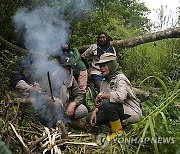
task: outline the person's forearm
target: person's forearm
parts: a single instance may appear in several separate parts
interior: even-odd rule
[[[68,104],[73,104],[73,105],[75,108],[78,104],[75,102],[71,102]]]
[[[110,99],[110,94],[108,93],[103,93],[101,94],[100,92],[99,97],[101,99]]]
[[[96,113],[100,110],[97,108],[95,108],[94,111]]]

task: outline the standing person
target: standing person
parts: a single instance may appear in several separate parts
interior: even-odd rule
[[[87,69],[84,63],[82,62],[80,54],[78,50],[76,49],[78,48],[72,48],[71,49],[70,44],[65,43],[67,44],[64,44],[63,49],[64,55],[65,53],[66,58],[70,58],[71,61],[74,68],[73,74],[78,83],[80,89],[83,95],[84,94],[85,96],[87,85],[87,80],[88,76]]]
[[[116,56],[116,52],[115,49],[110,43],[110,42],[112,39],[107,33],[103,32],[100,32],[97,39],[97,44],[92,44],[81,56],[83,60],[91,59],[92,57],[92,62],[91,67],[88,68],[88,74],[90,77],[95,86],[99,89],[100,85],[101,82],[104,77],[102,75],[99,66],[94,65],[96,64],[96,63],[99,59],[102,54],[107,53],[114,53]],[[88,66],[89,65],[85,66],[88,67]]]
[[[105,124],[108,122],[110,122],[112,133],[111,135],[107,136],[106,141],[110,141],[119,134],[123,134],[123,128],[121,123],[126,124],[129,122],[139,122],[142,116],[142,112],[140,107],[139,100],[134,93],[130,82],[127,78],[119,69],[119,65],[116,60],[116,56],[114,54],[110,53],[106,53],[102,55],[101,55],[100,59],[97,63],[100,67],[102,74],[105,78],[106,79],[102,81],[100,88],[100,93],[96,96],[95,103],[95,107],[96,107],[93,112],[89,113],[86,118],[87,118],[87,122],[88,122],[92,125],[90,126]]]

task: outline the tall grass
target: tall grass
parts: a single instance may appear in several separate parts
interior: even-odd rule
[[[149,113],[149,115],[145,117],[144,118],[140,123],[146,126],[144,127],[143,132],[141,138],[144,138],[147,133],[149,127],[150,129],[151,137],[154,138],[156,137],[157,132],[154,130],[158,130],[159,124],[155,124],[157,116],[162,116],[162,120],[168,133],[168,124],[167,119],[164,113],[168,106],[169,105],[174,102],[174,100],[178,99],[179,97],[180,91],[179,86],[180,88],[180,82],[179,80],[173,91],[168,91],[168,89],[164,82],[160,79],[157,77],[156,77],[151,76],[142,81],[144,82],[149,79],[152,78],[156,78],[160,83],[164,89],[165,96],[164,99],[161,100],[160,104],[153,112]],[[154,147],[155,151],[156,154],[160,153],[159,152],[158,147],[156,142],[153,142]],[[136,152],[137,153],[139,153],[141,147],[143,143],[140,143]]]
[[[177,80],[179,78],[180,62],[179,60],[180,56],[179,51],[180,53],[180,40],[176,39],[174,40],[165,40],[152,43],[145,44],[141,46],[135,47],[130,49],[126,49],[122,54],[121,59],[119,62],[122,67],[123,72],[124,71],[131,81],[136,81],[136,85],[138,80],[140,83],[145,77],[150,76],[156,76],[162,79],[168,80],[169,79],[173,81],[173,80]],[[152,79],[150,84],[149,82],[149,85],[153,85],[153,83],[156,88],[160,85],[156,81],[152,83]]]

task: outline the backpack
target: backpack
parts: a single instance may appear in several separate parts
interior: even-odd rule
[[[96,96],[96,92],[94,86],[93,85],[89,85],[87,88],[86,95],[85,104],[89,112],[93,111],[94,109],[94,100]]]

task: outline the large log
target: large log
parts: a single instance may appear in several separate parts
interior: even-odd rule
[[[19,47],[11,43],[6,40],[0,35],[0,44],[1,44],[7,48],[5,49],[7,49],[16,53],[20,55],[23,55],[28,53],[29,51]]]
[[[173,28],[167,29],[163,31],[160,31],[152,33],[146,34],[132,38],[128,39],[120,40],[115,40],[110,43],[116,48],[114,49],[124,48],[133,47],[143,44],[156,41],[170,38],[180,38],[180,27],[176,27],[178,28]],[[86,46],[82,46],[78,48],[81,53],[85,51],[89,46],[90,45],[84,45]]]
[[[176,27],[178,28],[174,28],[166,29],[167,30],[152,33],[146,34],[132,38],[128,39],[120,40],[115,40],[110,43],[117,49],[121,48],[134,47],[141,44],[152,42],[165,39],[172,38],[180,38],[180,27]],[[12,51],[17,53],[18,54],[25,54],[29,52],[30,51],[21,48],[11,43],[6,40],[1,36],[0,37],[0,43],[8,49],[10,49]],[[77,47],[81,54],[82,53],[89,47],[89,45],[85,45],[83,46]]]

